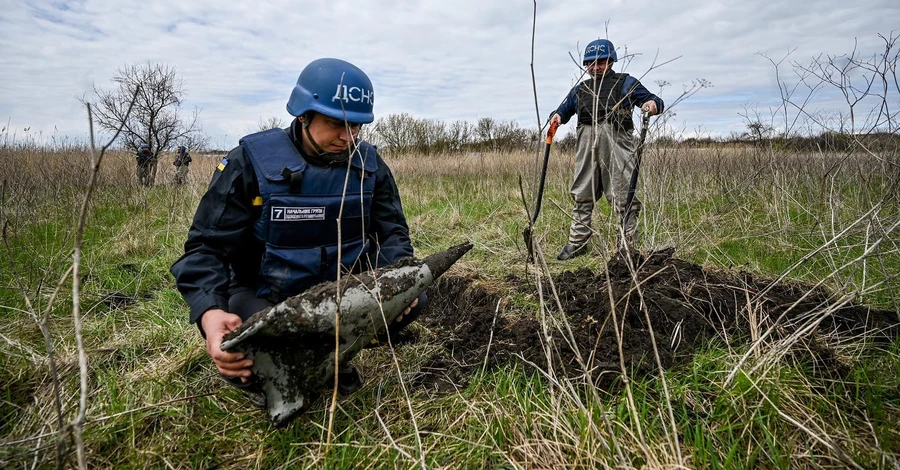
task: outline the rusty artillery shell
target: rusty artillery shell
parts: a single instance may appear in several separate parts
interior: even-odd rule
[[[225,338],[221,346],[225,351],[239,351],[254,360],[253,383],[265,393],[268,415],[276,426],[283,425],[306,410],[320,391],[333,386],[336,319],[340,318],[338,358],[340,364],[345,364],[378,335],[387,332],[387,326],[429,286],[473,246],[469,243],[463,243],[420,260],[409,258],[390,267],[343,278],[340,282],[326,282],[255,314]]]

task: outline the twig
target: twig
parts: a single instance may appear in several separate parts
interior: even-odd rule
[[[399,453],[411,461],[417,460],[411,455],[398,446],[396,442],[393,438],[386,424],[382,418],[379,411],[381,404],[381,400],[383,383],[379,383],[376,396],[376,404],[374,412],[379,423],[388,438],[392,448],[393,448]]]
[[[214,395],[214,391],[200,394],[178,398],[133,409],[124,411],[110,415],[100,417],[86,420],[85,424],[90,424],[103,422],[117,417],[147,410],[182,401]],[[0,446],[11,446],[25,443],[37,440],[59,433],[55,431],[37,435],[14,441],[0,442]]]
[[[531,56],[530,67],[535,107],[536,115],[536,121],[538,129],[542,129],[541,122],[541,118],[539,110],[537,89],[536,88],[536,83],[534,67],[534,50],[536,31],[536,20],[537,0],[533,0],[533,20],[532,25],[531,48]]]
[[[773,332],[788,313],[828,279],[845,269],[852,266],[871,255],[887,237],[883,236],[870,245],[861,255],[839,267],[823,278],[785,310],[759,338],[758,340],[752,343],[748,351],[738,360],[725,380],[725,386],[728,386],[737,375],[739,370],[751,355],[756,354],[755,350],[760,346],[761,342]],[[872,212],[882,204],[878,204],[825,244],[802,258],[781,275],[778,279],[783,279],[787,272],[791,271],[805,261],[811,258],[813,254],[819,252],[835,241],[868,214]],[[754,296],[753,302],[757,302],[761,299],[780,281],[776,280],[769,284],[767,288]],[[886,231],[887,235],[900,226],[900,219]]]
[[[86,422],[87,424],[98,423],[112,419],[121,416],[139,412],[175,403],[213,395],[216,393],[214,392],[208,392],[204,393],[178,398],[141,407],[91,419]]]
[[[342,289],[341,280],[342,240],[342,219],[344,207],[346,200],[354,152],[358,152],[355,140],[350,148],[350,153],[347,163],[339,210],[336,220],[337,242],[336,296],[336,305],[334,322],[335,326],[334,340],[335,340],[333,385],[331,401],[329,408],[328,421],[325,449],[326,455],[329,451],[333,433],[334,418],[337,404],[340,366],[340,333]],[[344,117],[343,122],[347,133],[352,136],[343,101],[339,99]],[[343,85],[344,77],[342,72],[338,87]],[[311,123],[304,123],[305,127]]]
[[[409,392],[403,379],[402,371],[400,367],[400,363],[395,350],[390,333],[390,326],[387,321],[383,308],[383,302],[379,301],[379,310],[383,325],[386,332],[387,346],[390,351],[392,359],[392,363],[395,367],[399,383],[409,412],[412,425],[416,439],[417,449],[420,457],[417,459],[409,455],[410,460],[416,461],[423,470],[427,468],[425,460],[425,452],[421,440],[420,433],[410,397]],[[376,285],[368,291],[375,297],[380,297],[381,290],[377,288],[377,278]],[[393,439],[386,426],[384,429],[389,438],[393,443]],[[379,395],[381,390],[379,384]]]
[[[482,370],[481,372],[483,376],[486,369],[488,362],[490,350],[494,333],[494,331],[502,299],[498,299],[497,304],[493,318],[490,332],[489,339],[486,350]]]
[[[106,145],[105,144],[95,160],[95,145],[93,125],[93,119],[90,103],[86,103],[89,124],[90,146],[90,151],[92,167],[91,177],[78,215],[73,254],[72,273],[72,294],[74,326],[78,355],[80,382],[80,393],[78,414],[72,424],[76,447],[79,469],[86,470],[87,466],[82,433],[87,404],[88,384],[88,369],[87,358],[84,347],[80,309],[80,268],[85,226],[91,198],[99,177],[99,170],[104,154],[117,138],[123,127],[118,129]],[[130,114],[141,87],[137,87],[128,108],[126,115]]]
[[[844,452],[837,446],[820,436],[815,432],[792,417],[785,412],[769,398],[767,394],[762,391],[754,380],[748,376],[750,383],[760,394],[763,399],[784,419],[805,433],[813,439],[823,445],[828,449],[836,454],[837,458],[843,463],[849,467],[855,468],[860,470],[864,468]]]
[[[586,410],[586,406],[582,402],[576,392],[569,387],[565,387],[556,379],[552,364],[552,337],[547,329],[547,318],[545,314],[547,301],[543,297],[542,275],[546,274],[549,287],[561,317],[561,321],[565,329],[564,338],[575,355],[576,361],[585,373],[590,373],[566,318],[564,309],[542,250],[536,242],[535,247],[536,264],[542,268],[535,274],[541,312],[541,325],[543,330],[548,368],[545,374],[556,383],[561,391],[566,392],[568,397],[577,403],[582,410]],[[624,464],[625,460],[618,442],[613,438],[612,447],[600,433],[596,426],[592,425],[591,428],[605,449],[614,451],[618,462]],[[613,425],[604,412],[604,421],[610,436],[614,436]],[[588,387],[598,405],[602,403],[595,387]],[[551,388],[551,394],[555,393],[555,388]],[[555,399],[555,394],[550,396]]]
[[[671,427],[670,433],[671,445],[675,450],[679,465],[683,467],[685,466],[678,435],[677,424],[671,402],[671,396],[663,365],[660,356],[653,327],[648,308],[643,295],[643,290],[640,286],[642,282],[638,279],[637,272],[634,268],[630,255],[627,257],[629,270],[632,280],[635,284],[635,289],[639,297],[640,304],[639,307],[643,314],[646,322],[652,346],[655,361],[657,365],[660,379],[666,401],[666,406]],[[669,267],[665,265],[651,276],[655,276]]]
[[[627,406],[635,425],[639,445],[649,462],[651,455],[645,439],[640,420],[634,400],[631,381],[628,372],[623,347],[624,342],[622,329],[624,325],[620,328],[616,307],[615,297],[612,286],[612,282],[607,281],[607,295],[609,302],[610,313],[613,319],[614,332],[616,336],[619,359],[619,363],[622,380],[626,393]],[[604,259],[604,267],[605,271],[609,272],[607,260]]]
[[[337,404],[338,384],[340,360],[340,330],[342,289],[341,282],[342,237],[342,225],[341,221],[346,200],[354,154],[359,154],[361,159],[368,157],[360,152],[358,143],[350,127],[343,101],[339,101],[344,117],[345,131],[353,137],[349,157],[347,162],[346,171],[340,206],[336,222],[337,226],[337,263],[336,296],[337,308],[335,312],[335,330],[334,383],[331,402],[329,409],[326,442],[326,454],[330,448],[333,431],[334,417]],[[415,435],[419,454],[418,462],[422,468],[426,469],[425,455],[409,396],[403,383],[398,361],[394,353],[394,361],[397,366],[398,373],[407,401],[413,426],[416,431]],[[360,191],[359,198],[361,206],[363,205],[363,188],[362,181],[365,172],[360,172]],[[393,355],[394,350],[388,333],[388,342]],[[343,73],[339,83],[343,84],[344,76]],[[385,321],[386,332],[390,330]],[[364,231],[361,235],[365,239],[366,235]],[[360,208],[365,214],[365,207]],[[382,318],[384,321],[384,314],[382,309]],[[363,232],[365,229],[365,224],[363,224]],[[376,158],[374,155],[369,158]]]
[[[2,237],[10,263],[14,278],[23,296],[29,314],[38,325],[45,343],[54,401],[54,408],[57,420],[57,432],[62,433],[64,428],[63,411],[61,396],[61,388],[55,356],[55,350],[49,326],[49,312],[53,303],[52,297],[47,307],[43,320],[38,317],[35,309],[18,274],[7,234],[8,222],[4,216],[2,230]],[[57,443],[57,468],[62,468],[65,451],[65,440],[61,433]],[[64,282],[72,267],[70,267],[60,281],[60,285]],[[5,183],[3,189],[3,195],[5,196]],[[53,297],[59,289],[58,285]],[[0,208],[4,207],[0,203]],[[4,197],[0,197],[1,201]]]

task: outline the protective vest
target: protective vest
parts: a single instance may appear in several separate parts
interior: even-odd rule
[[[346,165],[327,167],[308,164],[284,129],[272,129],[244,137],[241,142],[256,174],[262,201],[262,213],[254,228],[255,235],[265,246],[260,269],[260,288],[256,295],[277,302],[322,282],[336,280],[338,265],[338,251],[340,239],[340,265],[344,272],[357,272],[367,267],[370,244],[367,235],[370,228],[370,215],[375,182],[374,174],[377,169],[376,148],[362,141],[351,157],[350,170]],[[340,216],[340,238],[337,222]]]
[[[629,100],[623,98],[622,88],[625,80],[629,75],[625,73],[611,73],[602,77],[586,80],[580,84],[577,93],[577,100],[578,104],[577,111],[579,126],[609,121],[616,124],[618,128],[628,131],[634,130],[632,118],[632,106]],[[597,110],[596,118],[594,114],[595,105]]]
[[[142,150],[144,151],[139,150],[136,154],[136,158],[138,165],[148,165],[153,158],[153,154],[148,150]]]
[[[186,152],[177,154],[175,159],[173,163],[176,166],[181,166],[188,165],[192,162],[192,158],[190,157],[189,153]]]

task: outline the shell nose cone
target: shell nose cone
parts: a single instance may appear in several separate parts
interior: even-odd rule
[[[439,277],[472,248],[472,242],[467,242],[451,247],[446,250],[433,254],[424,259],[424,263],[428,266],[431,271],[434,278]]]

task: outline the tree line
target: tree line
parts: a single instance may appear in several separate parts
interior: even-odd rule
[[[808,65],[793,61],[791,68],[796,75],[794,83],[784,78],[778,81],[781,103],[768,118],[748,108],[739,115],[745,118],[746,131],[719,138],[684,137],[672,134],[664,123],[648,136],[656,145],[675,146],[753,145],[790,150],[846,150],[862,145],[871,150],[879,149],[896,150],[898,145],[900,107],[895,100],[899,88],[896,70],[900,60],[899,35],[892,32],[889,36],[878,35],[884,40],[884,51],[866,57],[855,49],[850,55],[815,57]],[[200,128],[197,108],[191,113],[181,109],[184,90],[182,81],[172,67],[149,62],[122,67],[113,78],[115,86],[110,89],[95,87],[95,115],[100,128],[108,131],[121,130],[118,142],[123,148],[135,149],[142,143],[149,144],[155,154],[182,145],[199,150],[204,149],[209,141]],[[407,113],[386,115],[363,127],[362,137],[390,155],[426,155],[463,152],[508,152],[537,149],[543,142],[543,129],[521,128],[517,122],[483,117],[474,122],[459,120],[448,122],[435,119],[419,119]],[[846,102],[846,108],[833,117],[808,109],[814,98],[824,88],[836,89]],[[573,131],[554,140],[554,145],[561,151],[574,150],[576,141]],[[259,130],[287,126],[291,122],[274,117],[258,121]],[[704,80],[700,85],[689,88],[671,104],[669,108],[708,85]],[[777,60],[762,56],[771,61],[778,77],[786,76],[779,68],[787,58]]]
[[[181,109],[184,93],[183,82],[173,67],[149,62],[128,65],[119,69],[113,79],[115,85],[111,88],[94,87],[96,118],[101,128],[107,131],[122,129],[118,142],[123,147],[135,151],[141,143],[150,145],[154,154],[181,145],[196,149],[202,149],[210,140],[202,133],[198,119],[198,108],[188,115]],[[484,117],[474,123],[462,120],[447,123],[437,119],[418,119],[407,113],[389,115],[364,128],[363,137],[386,152],[396,155],[413,154],[427,155],[463,151],[492,152],[509,152],[533,147],[540,140],[540,130],[521,128],[517,122]],[[259,118],[259,130],[288,126],[280,117]]]
[[[653,139],[654,144],[662,147],[687,148],[744,147],[749,146],[787,151],[806,151],[810,152],[833,151],[843,152],[858,149],[861,144],[870,151],[897,151],[900,147],[900,137],[897,133],[879,132],[856,134],[826,130],[814,135],[754,135],[750,133],[733,133],[727,136],[715,137],[696,137],[680,138],[669,136],[660,136]]]
[[[520,150],[534,148],[535,143],[542,140],[540,131],[522,128],[514,121],[495,120],[489,117],[481,118],[475,123],[462,120],[456,120],[449,123],[435,119],[416,118],[407,113],[389,115],[378,119],[373,123],[362,127],[360,137],[378,147],[381,152],[395,156],[415,154],[420,155],[429,155],[462,152],[494,152],[505,153]],[[291,123],[276,117],[262,118],[258,122],[258,130],[262,131],[274,128],[285,128]]]
[[[449,123],[435,119],[418,119],[407,113],[389,115],[378,119],[371,125],[364,127],[363,138],[391,155],[403,155],[408,154],[429,155],[453,152],[498,152],[502,153],[531,148],[541,138],[538,130],[521,128],[517,122],[498,120],[488,117],[479,118],[475,123],[462,120],[456,120]]]

